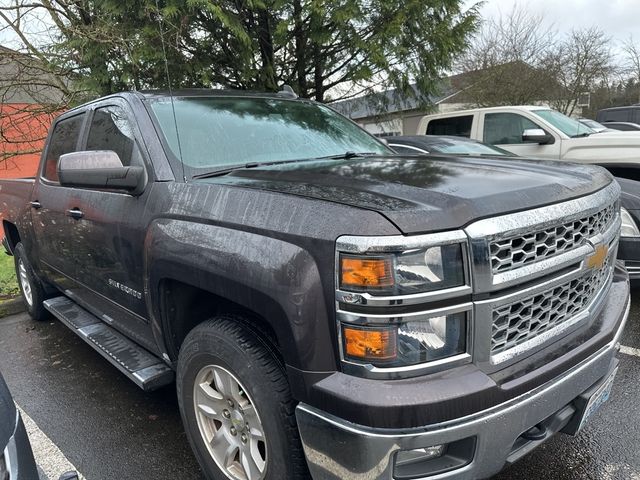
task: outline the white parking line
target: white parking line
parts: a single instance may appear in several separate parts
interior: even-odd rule
[[[624,354],[633,356],[640,357],[640,349],[626,346],[621,346],[620,351],[620,352]]]
[[[30,416],[25,413],[20,407],[18,407],[30,440],[36,462],[43,476],[41,480],[58,480],[59,476],[66,472],[77,469],[65,456],[60,450],[37,425]],[[81,479],[85,478],[80,474]]]

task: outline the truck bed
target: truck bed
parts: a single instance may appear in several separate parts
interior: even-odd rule
[[[14,223],[25,214],[28,209],[32,191],[35,183],[34,177],[14,179],[0,179],[0,221],[8,220]],[[4,229],[0,229],[0,237],[4,237]]]

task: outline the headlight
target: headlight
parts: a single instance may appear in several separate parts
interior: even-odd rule
[[[620,211],[622,223],[621,230],[621,237],[640,237],[640,231],[637,226],[633,218],[630,214],[625,208],[621,207]]]
[[[384,368],[410,366],[438,361],[465,353],[467,349],[467,312],[460,312],[451,314],[431,317],[427,316],[406,317],[396,319],[400,323],[392,325],[369,325],[365,326],[342,323],[343,350],[345,359]]]
[[[355,292],[365,292],[381,295],[402,295],[434,291],[463,285],[465,281],[462,248],[461,244],[452,244],[419,249],[413,249],[397,253],[390,253],[382,255],[362,255],[340,254],[340,289]]]
[[[341,237],[337,243],[336,269],[336,291],[338,324],[341,343],[341,356],[348,371],[367,376],[393,378],[420,374],[435,369],[447,368],[470,361],[470,346],[468,342],[472,311],[470,300],[471,291],[467,255],[467,237],[462,231],[409,237]]]

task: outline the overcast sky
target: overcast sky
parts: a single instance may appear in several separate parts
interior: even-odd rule
[[[483,17],[488,18],[508,13],[515,4],[535,14],[543,14],[548,23],[553,24],[559,32],[567,32],[574,28],[597,26],[609,36],[620,41],[625,41],[632,33],[636,41],[640,41],[640,0],[486,0],[485,4],[481,11]],[[473,5],[476,1],[466,0],[466,5]]]

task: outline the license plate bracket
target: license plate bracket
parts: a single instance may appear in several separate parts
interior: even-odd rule
[[[590,389],[575,400],[574,405],[577,411],[574,417],[571,421],[561,432],[576,436],[592,418],[599,409],[609,400],[618,369],[617,365],[606,378],[598,385]]]
[[[593,416],[602,406],[605,403],[609,400],[613,386],[616,374],[618,369],[616,368],[609,376],[607,379],[590,399],[583,413],[581,421],[577,431],[580,432]]]

